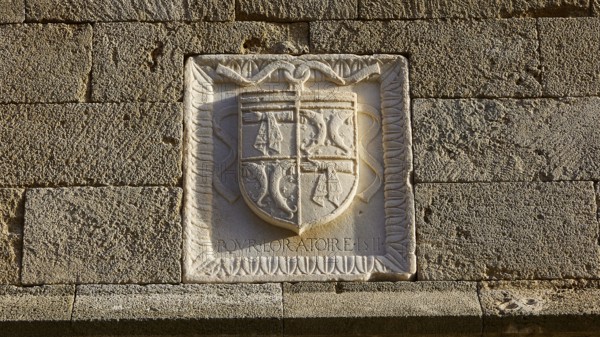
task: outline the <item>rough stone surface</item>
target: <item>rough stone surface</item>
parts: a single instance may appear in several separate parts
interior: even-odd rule
[[[592,9],[592,14],[595,16],[600,16],[600,0],[593,0]]]
[[[504,335],[508,334],[521,335],[561,335],[575,332],[577,336],[584,336],[583,332],[592,333],[597,333],[600,329],[598,318],[600,314],[600,283],[596,280],[557,280],[549,281],[484,282],[480,290],[482,307],[484,313],[485,329],[486,335]],[[585,334],[585,336],[598,336],[595,334]]]
[[[241,0],[237,2],[237,16],[238,20],[257,20],[280,21],[304,21],[330,19],[352,19],[357,18],[357,14],[358,0],[311,0],[297,1],[275,0]]]
[[[285,333],[292,335],[341,335],[366,334],[373,335],[399,333],[407,334],[416,333],[425,335],[439,333],[452,334],[481,332],[481,310],[477,295],[476,284],[461,282],[399,282],[395,283],[383,282],[379,283],[310,283],[284,284],[284,305]]]
[[[596,209],[593,182],[558,182],[554,183],[523,183],[417,184],[415,197],[417,238],[417,252],[418,274],[420,280],[475,280],[498,279],[533,279],[599,277],[598,223],[596,219]]]
[[[164,332],[171,334],[199,332],[208,333],[221,333],[268,334],[281,332],[282,304],[282,293],[280,284],[205,284],[201,285],[149,285],[145,286],[135,285],[91,285],[78,287],[73,319],[82,331],[89,330],[96,332],[105,330],[108,332],[133,330],[136,334]]]
[[[361,0],[360,7],[360,19],[408,19],[431,18],[486,18],[507,17],[582,16],[588,15],[590,5],[589,0],[507,0],[481,1],[447,0],[424,1],[413,0]]]
[[[600,123],[600,98],[576,98],[572,99],[494,100],[413,100],[413,133],[415,157],[415,179],[420,182],[513,181],[550,180],[600,180],[600,135],[597,130]]]
[[[18,284],[20,281],[20,273],[22,245],[22,238],[24,203],[24,190],[16,189],[0,189],[0,284]]]
[[[63,285],[56,286],[44,286],[23,288],[12,286],[0,286],[0,335],[10,337],[62,337],[71,336],[70,322],[75,293],[75,286]]]
[[[91,52],[92,30],[90,25],[36,24],[27,24],[23,25],[0,25],[0,92],[0,103],[53,102],[76,102],[85,100],[91,64]]]
[[[18,287],[16,286],[0,286],[0,322],[13,322],[18,321],[22,322],[41,321],[70,321],[75,293],[75,286],[65,285],[57,285],[55,286]]]
[[[184,5],[186,6],[185,11],[186,18],[189,20],[216,21],[233,21],[235,18],[235,0],[185,0]]]
[[[542,77],[544,89],[544,95],[551,96],[575,96],[600,95],[600,21],[596,18],[571,18],[565,19],[549,18],[539,20],[541,55],[542,64],[544,71]]]
[[[305,23],[291,24],[280,24],[245,22],[233,23],[196,23],[187,25],[173,24],[129,23],[97,24],[94,36],[94,57],[92,97],[94,101],[180,101],[183,95],[183,65],[184,55],[197,54],[230,53],[289,53],[296,54],[308,51],[308,27]]]
[[[34,21],[66,21],[83,22],[122,21],[126,20],[141,21],[169,21],[181,19],[182,9],[181,0],[124,0],[120,1],[104,0],[26,0],[26,12],[27,20]]]
[[[91,188],[31,189],[26,194],[22,280],[24,284],[82,283],[175,283],[180,281],[181,267],[181,223],[180,210],[182,193],[180,189],[157,187],[132,188],[98,187]]]
[[[493,20],[473,21],[459,20],[437,21],[325,21],[310,23],[311,52],[352,53],[364,54],[377,53],[409,53],[411,70],[410,79],[412,97],[528,97],[540,95],[538,48],[536,21],[532,19],[515,19],[511,20]]]
[[[24,5],[23,0],[0,0],[0,23],[18,23],[23,22],[25,18]]]
[[[182,113],[180,104],[131,104],[122,104],[0,105],[0,155],[6,159],[0,162],[0,184],[4,186],[41,186],[107,184],[115,185],[166,184],[175,185],[181,176],[182,126]]]

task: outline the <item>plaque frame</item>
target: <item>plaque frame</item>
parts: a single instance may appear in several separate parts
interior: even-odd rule
[[[301,56],[281,55],[204,55],[188,57],[185,67],[184,126],[185,124],[183,231],[183,280],[187,283],[218,282],[233,282],[361,280],[411,280],[416,272],[414,199],[412,184],[412,145],[408,72],[408,61],[401,55],[381,55],[363,56],[343,54],[337,55],[322,55],[314,54]],[[357,83],[367,78],[375,79],[379,84],[383,155],[383,185],[385,204],[385,253],[381,255],[267,256],[222,257],[214,252],[210,236],[212,221],[213,193],[220,188],[214,181],[214,165],[213,142],[214,138],[213,109],[216,83],[237,83],[241,86],[257,79],[251,76],[260,74],[262,69],[256,69],[256,60],[261,64],[285,60],[295,65],[314,61],[322,63],[346,83]],[[375,74],[356,67],[357,62],[363,65],[377,65],[381,71]],[[240,72],[230,72],[232,62]],[[250,62],[255,66],[244,66]]]

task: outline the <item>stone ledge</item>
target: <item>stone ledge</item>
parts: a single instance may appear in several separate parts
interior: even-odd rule
[[[571,333],[586,333],[585,336],[596,336],[600,330],[600,280],[557,280],[554,281],[483,282],[481,289],[481,298],[484,317],[486,336],[497,336],[509,334],[520,335],[555,335]]]
[[[380,283],[313,283],[283,284],[283,291],[285,334],[300,335],[393,334],[478,334],[481,330],[481,310],[478,300],[475,283],[457,282],[384,282]]]
[[[600,328],[600,280],[562,280],[554,281],[474,282],[413,282],[253,284],[151,285],[115,285],[49,286],[23,288],[12,286],[0,286],[0,327],[3,337],[24,336],[177,336],[235,335],[302,336],[348,336],[353,335],[410,336],[482,336],[482,328],[485,336],[514,335],[547,336],[551,335],[596,336]]]
[[[73,321],[74,330],[80,333],[103,333],[167,334],[256,334],[265,335],[280,334],[282,327],[282,300],[281,289],[278,284],[203,284],[199,285],[187,284],[185,285],[96,285],[78,286],[76,301],[74,306]]]

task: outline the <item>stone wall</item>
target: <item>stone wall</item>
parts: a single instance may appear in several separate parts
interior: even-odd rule
[[[600,169],[600,8],[599,0],[496,0],[487,2],[455,0],[416,1],[392,0],[122,0],[0,0],[0,158],[0,312],[0,336],[119,334],[146,335],[245,334],[280,335],[414,334],[469,335],[595,333],[600,327],[600,249],[598,216]],[[415,190],[417,274],[415,282],[218,284],[182,284],[183,94],[184,59],[197,54],[249,54],[253,53],[297,53],[400,54],[409,59]]]

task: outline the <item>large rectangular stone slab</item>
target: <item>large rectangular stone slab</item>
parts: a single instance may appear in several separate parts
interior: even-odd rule
[[[596,18],[547,18],[539,20],[540,41],[542,66],[544,70],[542,76],[544,95],[555,97],[600,95],[600,21]]]
[[[181,19],[183,10],[182,5],[182,0],[124,0],[120,1],[104,0],[27,0],[26,5],[26,10],[27,20],[32,21],[58,21],[81,22],[124,21],[175,21]]]
[[[416,184],[417,247],[418,276],[420,280],[479,280],[502,279],[594,278],[600,276],[599,265],[598,227],[593,182],[558,182],[554,183],[486,183],[452,184]]]
[[[77,299],[74,306],[73,321],[77,331],[99,333],[99,332],[125,334],[129,333],[137,335],[147,334],[192,335],[190,334],[280,335],[282,327],[282,293],[280,284],[205,284],[201,285],[85,285],[77,287]]]
[[[421,182],[517,181],[582,180],[600,180],[600,136],[597,131],[600,124],[600,99],[596,98],[534,99],[527,100],[505,99],[490,100],[482,99],[447,100],[439,99],[413,100],[413,125],[415,160],[415,180]]]
[[[107,185],[175,185],[181,177],[182,128],[182,117],[181,104],[94,104],[30,105],[0,105],[0,154],[5,160],[0,163],[0,186],[42,186],[102,184]]]
[[[0,23],[19,23],[25,21],[25,9],[24,0],[0,0]]]
[[[188,20],[195,21],[199,20],[204,21],[233,21],[235,18],[235,0],[186,0],[184,4],[185,15]]]
[[[20,283],[20,275],[22,248],[22,237],[24,209],[24,190],[18,189],[0,189],[0,284],[16,284]]]
[[[331,335],[335,336],[350,335],[395,335],[399,333],[406,335],[442,335],[446,336],[463,335],[475,335],[481,332],[481,311],[475,283],[459,282],[383,282],[379,283],[310,283],[284,284],[283,293],[285,328],[285,335]]]
[[[0,25],[0,87],[0,103],[23,103],[62,102],[80,102],[85,100],[92,61],[91,51],[92,29],[90,25],[40,24],[25,24],[23,25]]]
[[[293,21],[332,20],[337,19],[353,19],[357,18],[358,0],[311,0],[297,1],[275,0],[241,0],[237,2],[237,20],[256,20],[279,21],[287,22]]]
[[[125,101],[161,101],[165,102],[180,101],[183,95],[183,65],[184,55],[195,54],[230,53],[289,53],[296,54],[308,51],[308,27],[305,23],[291,24],[280,24],[256,22],[237,22],[233,23],[197,23],[186,25],[170,23],[166,24],[138,23],[124,23],[96,24],[94,36],[94,56],[92,97],[94,101],[120,102]]]
[[[576,336],[596,336],[600,328],[600,283],[596,280],[557,280],[549,281],[484,282],[481,287],[480,294],[485,323],[485,336],[505,336],[509,334],[522,334]]]
[[[181,222],[180,211],[182,194],[180,189],[159,187],[87,187],[85,188],[31,189],[27,191],[23,245],[24,249],[22,276],[22,284],[93,283],[178,283],[181,276]]]
[[[484,1],[442,0],[430,1],[408,0],[360,0],[360,18],[369,20],[376,19],[410,19],[433,18],[488,18],[535,17],[588,16],[590,5],[589,0],[504,0]]]
[[[536,24],[535,19],[512,19],[508,20],[491,20],[469,21],[465,20],[391,21],[323,21],[310,23],[311,41],[311,51],[321,53],[355,53],[360,54],[383,53],[397,53],[408,54],[411,61],[411,71],[410,76],[412,97],[533,97],[541,95],[540,70]]]
[[[184,266],[186,282],[252,282],[338,280],[405,280],[413,277],[415,271],[413,201],[411,178],[412,164],[408,86],[408,62],[404,57],[393,55],[358,56],[354,55],[204,55],[189,59],[186,65],[186,142]]]

